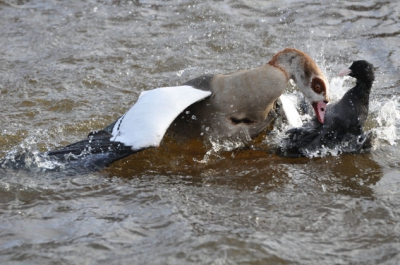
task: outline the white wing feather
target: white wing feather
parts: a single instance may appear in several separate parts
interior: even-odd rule
[[[300,116],[295,107],[295,105],[293,101],[287,96],[286,95],[282,95],[281,94],[280,99],[282,103],[283,111],[284,111],[289,124],[290,125],[294,127],[301,127],[302,125],[302,121]]]
[[[138,100],[116,123],[113,129],[111,140],[120,142],[127,146],[131,146],[133,151],[149,147],[155,147],[159,145],[166,131],[175,118],[190,105],[211,95],[211,91],[205,91],[194,88],[190,86],[178,86],[174,87],[164,87],[142,92]]]

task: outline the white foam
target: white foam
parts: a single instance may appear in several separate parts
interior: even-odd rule
[[[397,143],[397,129],[399,125],[400,116],[399,103],[398,99],[394,96],[391,100],[384,102],[373,102],[372,107],[372,112],[376,114],[376,120],[379,126],[373,130],[377,131],[376,132],[379,139],[387,142],[394,147]]]

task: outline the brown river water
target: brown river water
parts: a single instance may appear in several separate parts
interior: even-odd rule
[[[130,108],[141,91],[163,86],[179,85],[192,78],[207,73],[223,73],[260,66],[285,47],[293,47],[303,50],[315,59],[331,81],[332,99],[339,97],[354,84],[352,78],[338,78],[337,73],[357,59],[368,60],[376,66],[376,77],[371,96],[370,114],[366,129],[374,131],[378,136],[372,151],[361,154],[329,154],[312,158],[281,158],[260,148],[229,148],[216,144],[204,150],[171,144],[130,156],[99,172],[76,174],[69,172],[47,172],[38,167],[25,170],[0,169],[0,264],[400,264],[400,103],[400,7],[398,1],[385,1],[241,0],[198,1],[188,0],[80,1],[0,0],[0,157],[21,152],[41,152],[83,139],[92,130],[104,128]],[[282,134],[275,132],[268,141],[277,141]]]

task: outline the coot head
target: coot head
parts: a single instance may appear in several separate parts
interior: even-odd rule
[[[348,75],[355,78],[359,81],[363,83],[366,83],[373,82],[375,78],[374,73],[373,65],[370,63],[364,60],[357,60],[359,61],[354,61],[350,67],[340,73],[341,76],[346,75]]]

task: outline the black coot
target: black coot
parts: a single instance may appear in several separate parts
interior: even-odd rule
[[[341,71],[340,76],[348,75],[357,79],[356,86],[352,88],[345,94],[341,100],[336,103],[327,106],[325,120],[324,124],[319,123],[316,118],[307,123],[303,127],[290,129],[283,141],[279,153],[282,156],[290,157],[309,156],[318,155],[325,148],[332,150],[335,149],[341,153],[356,153],[371,147],[372,133],[365,133],[363,128],[368,115],[369,105],[369,96],[375,76],[372,64],[364,60],[354,61],[350,68]]]

